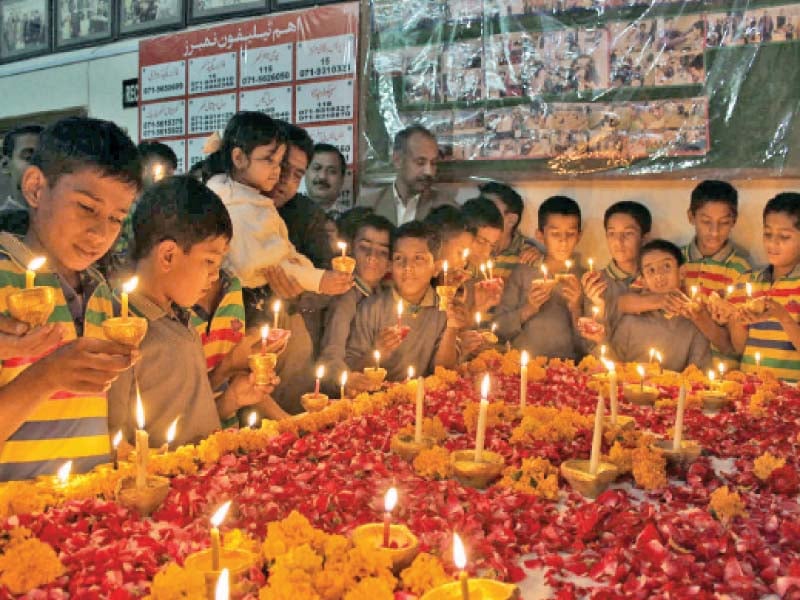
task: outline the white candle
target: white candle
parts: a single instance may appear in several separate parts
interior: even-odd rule
[[[225,518],[232,502],[229,500],[222,505],[214,514],[210,520],[212,526],[210,532],[212,560],[212,571],[219,571],[220,567],[220,548],[221,548],[219,527]]]
[[[475,318],[476,326],[479,330],[482,320],[482,316],[480,312],[475,312]]]
[[[589,470],[590,474],[594,475],[598,472],[600,460],[603,426],[604,404],[602,392],[598,393],[598,399],[596,411],[590,458]]]
[[[121,318],[128,318],[129,308],[129,294],[133,292],[138,285],[138,277],[134,276],[123,284],[121,296]]]
[[[407,370],[407,382],[409,382],[413,379],[415,374],[415,370],[413,366],[409,366]]]
[[[416,387],[416,400],[415,423],[415,443],[422,443],[423,431],[424,405],[424,378],[421,376],[417,378]]]
[[[319,395],[320,391],[320,381],[324,376],[325,370],[323,365],[319,365],[316,370],[315,390],[314,393],[315,395]]]
[[[491,260],[487,261],[487,266],[489,275],[489,279],[493,279],[493,262],[494,261]]]
[[[340,377],[340,397],[341,399],[345,399],[345,387],[348,379],[348,375],[347,371],[343,371]]]
[[[757,352],[756,351],[754,359],[755,357],[756,366],[759,367],[760,367],[761,356],[760,352]]]
[[[136,468],[136,486],[138,490],[142,490],[146,487],[147,477],[147,466],[149,458],[149,437],[147,433],[144,429],[145,425],[145,418],[138,383],[137,381],[136,386],[136,416],[138,428],[135,434],[135,443],[137,455]]]
[[[380,358],[381,356],[379,351],[375,350],[373,354],[374,354],[375,362],[375,368],[378,369],[380,368]]]
[[[611,423],[616,425],[618,413],[618,395],[617,376],[614,363],[612,361],[608,361],[607,366],[609,377],[610,411],[611,409]]]
[[[346,258],[346,252],[347,244],[341,241],[340,240],[337,244],[338,248],[341,250],[341,254],[342,258]]]
[[[682,434],[686,397],[686,381],[682,379],[680,388],[677,406],[676,418],[674,426],[673,447],[673,451],[678,451],[681,449],[682,441]]]
[[[481,462],[485,441],[485,436],[487,423],[488,401],[489,375],[485,373],[481,387],[481,397],[478,420],[476,433],[475,462]]]
[[[112,441],[112,445],[113,453],[112,451],[113,462],[113,466],[114,470],[118,470],[119,466],[118,459],[118,447],[121,442],[122,438],[122,431],[118,430],[114,437]]]
[[[747,282],[745,288],[746,286],[746,294],[748,298],[752,298],[752,284],[749,282]]]
[[[229,587],[229,568],[225,568],[220,572],[215,589],[215,600],[230,600]]]
[[[718,388],[718,385],[715,380],[716,380],[716,375],[714,371],[709,369],[708,373],[708,377],[710,385],[710,389],[714,390],[712,389]]]
[[[718,363],[718,369],[720,376],[720,380],[724,379],[725,370],[725,366],[723,362]]]
[[[278,323],[279,315],[281,308],[281,300],[277,300],[273,303],[272,308],[274,316],[273,321],[273,328],[278,330]]]
[[[443,263],[443,286],[447,286],[448,269],[449,265],[447,260],[446,259]]]
[[[26,280],[25,285],[26,289],[30,289],[34,287],[36,271],[41,268],[46,261],[45,257],[40,256],[35,258],[31,260],[27,267],[25,275],[26,275]]]
[[[526,406],[527,388],[529,355],[527,351],[523,351],[521,354],[521,362],[520,385],[520,409],[524,409]]]

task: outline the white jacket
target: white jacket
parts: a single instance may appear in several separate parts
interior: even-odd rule
[[[306,291],[318,292],[324,270],[315,268],[307,257],[299,253],[289,240],[287,227],[271,199],[259,193],[256,189],[233,180],[223,173],[212,177],[207,184],[209,188],[220,196],[230,215],[233,226],[233,235],[224,265],[239,278],[243,286],[251,288],[263,286],[267,282],[261,270],[269,266],[281,266],[289,276],[293,276]]]

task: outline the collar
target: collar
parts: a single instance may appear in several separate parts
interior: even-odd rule
[[[519,231],[515,231],[513,235],[509,245],[501,254],[504,255],[519,255],[528,243],[526,239]]]
[[[707,260],[712,260],[716,262],[725,263],[731,256],[735,252],[735,248],[730,240],[727,241],[719,251],[710,257],[706,257],[701,253],[697,244],[696,238],[695,237],[687,247],[686,255],[689,260],[693,262],[701,262]]]
[[[428,287],[422,301],[418,304],[412,304],[401,297],[394,285],[391,289],[395,306],[399,300],[403,300],[404,304],[408,307],[408,312],[414,314],[422,308],[429,307],[437,306],[436,296],[432,287]]]
[[[605,272],[615,281],[631,281],[635,280],[639,273],[631,274],[626,272],[618,266],[616,262],[612,259],[605,268]]]
[[[403,202],[396,185],[397,180],[395,179],[393,182],[392,188],[395,204],[400,204],[406,207],[408,207],[411,203],[419,201],[420,193],[410,197],[407,202]]]
[[[188,326],[190,315],[188,310],[173,304],[172,308],[175,314],[171,315],[144,295],[135,291],[130,294],[130,304],[138,312],[149,321],[156,321],[162,318],[166,318],[178,321]]]
[[[771,283],[773,282],[773,266],[770,265],[756,272],[754,277],[755,281]],[[791,279],[800,278],[800,263],[798,263],[788,274],[780,279]]]
[[[368,286],[365,282],[362,281],[358,275],[354,275],[354,286],[364,297],[368,297],[372,295],[373,289]]]

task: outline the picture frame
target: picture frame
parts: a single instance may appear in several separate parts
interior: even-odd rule
[[[186,21],[185,1],[181,0],[116,0],[118,4],[117,13],[117,32],[119,37],[139,35],[164,30],[184,28]]]
[[[52,49],[52,16],[48,0],[3,0],[0,4],[0,62],[7,62],[49,53]]]
[[[250,14],[265,14],[269,12],[269,0],[189,0],[189,14],[188,19],[189,23],[198,23],[216,20],[221,17],[242,16]]]
[[[54,4],[53,34],[55,49],[74,48],[94,44],[112,39],[114,30],[115,0],[53,0]]]
[[[283,12],[300,8],[308,7],[318,5],[329,4],[342,0],[268,0],[270,5],[270,12]]]

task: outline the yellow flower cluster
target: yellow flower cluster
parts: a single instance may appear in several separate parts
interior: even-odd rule
[[[750,416],[757,419],[762,418],[767,415],[766,407],[767,399],[764,393],[759,390],[752,395],[749,400],[748,403],[747,411]]]
[[[663,488],[667,485],[666,468],[666,459],[663,453],[657,450],[647,446],[640,446],[632,451],[632,472],[637,485],[646,490],[654,490]]]
[[[568,407],[559,409],[551,407],[537,406],[526,406],[523,412],[523,418],[519,426],[512,430],[511,443],[529,443],[534,440],[554,441],[573,441],[578,430],[591,427],[593,422],[592,417],[583,415]]]
[[[431,438],[439,444],[447,439],[447,432],[441,420],[436,416],[432,418],[425,417],[423,421],[423,437]],[[399,429],[397,433],[399,437],[408,441],[412,440],[415,434],[414,425],[408,425]]]
[[[203,572],[191,571],[181,567],[174,563],[169,563],[157,573],[152,581],[150,595],[145,597],[145,600],[176,600],[204,598],[206,594],[206,587]]]
[[[487,428],[495,427],[504,421],[510,420],[514,417],[513,407],[507,407],[504,401],[498,401],[496,402],[489,402],[487,410]],[[480,409],[480,402],[468,402],[464,410],[463,415],[464,423],[468,433],[472,436],[475,432],[477,427],[477,422]]]
[[[181,446],[174,451],[151,456],[148,465],[149,474],[167,476],[175,476],[181,474],[189,475],[194,474],[198,471],[197,456],[197,449],[193,446]]]
[[[431,448],[422,450],[415,458],[413,462],[413,467],[418,475],[425,478],[437,480],[446,479],[450,474],[450,453],[444,448],[439,446],[435,446]]]
[[[368,577],[358,582],[355,586],[348,591],[343,600],[393,600],[394,596],[393,589],[385,580],[375,577]]]
[[[652,435],[633,428],[629,428],[609,427],[604,433],[605,439],[611,446],[608,457],[609,461],[616,465],[619,470],[622,474],[630,473],[633,469],[634,459],[633,453],[637,448],[649,446],[654,439]]]
[[[404,589],[418,596],[421,596],[428,591],[450,581],[450,577],[448,576],[440,559],[428,553],[420,553],[414,560],[410,566],[401,572],[401,579]]]
[[[770,452],[766,452],[754,460],[754,467],[753,472],[760,480],[765,481],[769,478],[773,471],[784,466],[787,460],[773,456]]]
[[[12,594],[24,594],[34,589],[54,581],[65,572],[65,568],[52,547],[36,538],[31,536],[30,531],[22,529],[11,532],[9,542],[1,549],[0,560],[0,586],[6,586]]]
[[[464,365],[462,365],[462,370],[469,374],[476,374],[489,371],[491,367],[500,363],[503,359],[503,355],[495,349],[488,349],[483,351],[476,357]]]
[[[550,500],[555,500],[558,496],[558,470],[546,459],[535,457],[523,460],[519,468],[512,466],[505,469],[503,473],[503,477],[499,483],[500,486],[509,488],[517,492],[529,494]]]
[[[747,517],[744,504],[737,492],[729,490],[727,485],[719,488],[712,492],[709,504],[709,509],[713,516],[724,523],[728,523],[738,516]]]
[[[456,371],[448,370],[441,366],[437,366],[433,375],[429,376],[425,379],[425,389],[432,391],[441,391],[446,389],[453,385],[457,382],[459,376]]]

